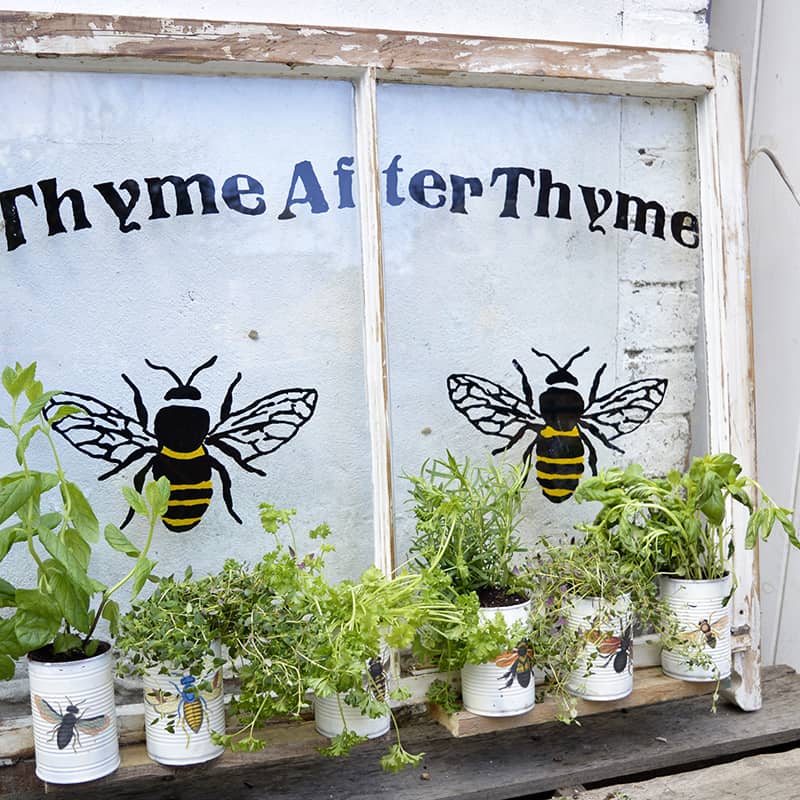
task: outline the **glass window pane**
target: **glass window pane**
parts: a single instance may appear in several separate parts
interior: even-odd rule
[[[4,362],[38,360],[42,377],[52,386],[95,398],[106,417],[123,414],[148,431],[132,463],[101,483],[96,478],[115,466],[108,451],[94,459],[63,441],[67,471],[85,485],[103,520],[121,522],[126,511],[119,486],[158,468],[166,446],[212,476],[211,504],[197,506],[198,525],[186,524],[187,509],[171,508],[177,532],[160,531],[157,550],[162,572],[179,571],[191,561],[197,573],[219,567],[225,557],[257,559],[270,545],[257,520],[260,500],[298,509],[298,534],[326,519],[332,525],[337,552],[331,559],[333,576],[355,575],[373,559],[371,480],[362,344],[363,313],[359,227],[353,173],[354,140],[353,87],[347,82],[146,75],[4,72],[0,80],[7,107],[0,132],[6,243],[0,284],[5,301],[2,327]],[[210,419],[173,409],[159,422],[160,408],[200,406]],[[138,419],[133,386],[140,392],[148,420]],[[188,458],[197,445],[215,461]],[[189,384],[202,396],[187,400]],[[230,479],[230,501],[223,490]]]
[[[591,513],[569,500],[579,474],[589,474],[596,453],[597,467],[637,461],[656,471],[684,465],[690,442],[689,421],[695,405],[700,261],[694,104],[690,102],[492,89],[382,85],[379,94],[380,160],[384,170],[383,235],[394,473],[417,472],[425,458],[443,456],[446,449],[481,463],[492,450],[509,445],[507,457],[519,463],[529,451],[537,461],[528,508],[531,534],[566,532]],[[405,506],[407,482],[396,480],[397,560],[404,559],[413,523]],[[547,463],[553,449],[544,441],[553,430],[574,434],[573,464]]]

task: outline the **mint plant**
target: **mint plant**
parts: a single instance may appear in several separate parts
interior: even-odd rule
[[[13,678],[16,660],[27,653],[47,648],[44,655],[66,661],[94,655],[100,644],[93,636],[101,619],[108,620],[113,637],[117,627],[119,608],[112,596],[131,579],[134,595],[139,592],[156,564],[148,558],[155,524],[166,509],[170,486],[166,479],[148,485],[143,496],[126,486],[123,493],[134,510],[148,518],[149,529],[144,548],[138,548],[113,524],[104,528],[105,540],[113,548],[135,561],[123,578],[110,587],[89,574],[91,554],[100,537],[98,520],[83,492],[64,472],[50,427],[59,419],[81,411],[64,405],[47,420],[41,410],[59,391],[46,391],[36,376],[36,363],[23,367],[19,363],[2,371],[2,385],[10,401],[10,408],[0,420],[0,428],[11,436],[18,469],[0,477],[0,524],[9,523],[0,530],[0,563],[13,551],[25,551],[37,573],[34,587],[16,586],[0,577],[0,606],[14,611],[0,620],[0,679]],[[42,469],[31,464],[34,442],[43,441],[51,461]]]

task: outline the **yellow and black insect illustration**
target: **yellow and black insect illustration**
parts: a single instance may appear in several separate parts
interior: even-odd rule
[[[620,674],[625,671],[632,672],[632,662],[633,646],[632,625],[621,630],[619,637],[609,634],[605,635],[596,631],[590,631],[586,636],[587,640],[594,644],[599,654],[608,657],[601,666],[606,669],[613,661],[614,672]]]
[[[696,627],[681,633],[679,637],[688,640],[704,641],[706,646],[713,649],[716,648],[718,637],[724,635],[725,630],[728,625],[728,615],[724,614],[710,621],[706,618],[699,620]]]
[[[209,730],[208,709],[207,701],[217,699],[222,694],[222,683],[221,670],[217,670],[212,677],[209,691],[200,688],[196,679],[191,675],[183,676],[180,680],[180,685],[170,682],[174,688],[175,693],[154,688],[145,693],[145,700],[159,714],[159,718],[166,719],[166,730],[170,733],[175,733],[178,725],[186,736],[188,746],[191,734],[199,733],[205,721]]]
[[[71,743],[74,752],[81,745],[80,734],[95,736],[108,728],[112,721],[112,716],[103,714],[89,717],[85,716],[86,711],[82,710],[67,697],[65,709],[62,713],[60,704],[57,711],[47,700],[38,695],[33,695],[34,704],[39,714],[44,721],[53,725],[49,740],[55,739],[58,749],[63,750]]]
[[[148,459],[133,478],[136,491],[141,491],[148,471],[157,479],[163,475],[169,479],[171,488],[168,510],[162,518],[164,525],[172,531],[187,531],[198,525],[210,503],[213,492],[212,471],[218,473],[224,502],[231,517],[242,524],[233,506],[230,476],[225,466],[210,453],[212,447],[231,459],[245,471],[264,476],[265,472],[254,465],[253,461],[273,452],[290,441],[311,418],[316,408],[318,393],[314,388],[286,388],[260,397],[242,408],[232,411],[234,390],[243,375],[239,372],[229,386],[220,408],[219,420],[212,428],[209,411],[195,403],[201,399],[201,393],[192,383],[196,376],[216,362],[218,356],[214,356],[193,371],[185,383],[170,368],[144,360],[151,369],[167,372],[177,384],[166,392],[164,399],[173,402],[160,408],[155,415],[152,432],[148,429],[149,415],[138,387],[123,373],[122,378],[132,390],[136,419],[96,398],[84,394],[63,392],[45,408],[45,417],[54,419],[52,427],[80,452],[115,465],[98,478],[103,481],[144,458]],[[86,413],[57,418],[58,409],[67,406],[77,407]],[[131,508],[121,526],[125,527],[134,516]]]
[[[368,663],[367,674],[367,678],[368,688],[376,699],[381,702],[386,702],[388,698],[388,680],[387,671],[389,664],[389,658],[385,661],[377,656],[370,659]]]
[[[535,451],[535,474],[544,495],[553,503],[563,502],[572,495],[584,471],[584,453],[588,451],[588,463],[592,474],[597,474],[597,454],[589,434],[613,451],[625,452],[612,441],[633,432],[648,420],[664,399],[668,381],[661,378],[640,379],[616,388],[604,395],[599,395],[600,379],[608,364],[603,364],[596,372],[587,399],[570,386],[578,387],[578,380],[569,370],[575,361],[589,351],[588,345],[561,366],[549,355],[530,348],[536,356],[547,359],[556,369],[545,378],[548,388],[539,395],[537,411],[530,381],[519,362],[515,358],[511,361],[521,377],[523,397],[519,397],[501,385],[483,377],[467,374],[451,374],[447,380],[449,397],[454,407],[484,434],[498,437],[506,442],[494,450],[493,454],[504,452],[520,442],[529,433],[534,437],[524,452],[522,460],[529,472]]]
[[[532,652],[528,640],[521,640],[513,650],[502,653],[495,658],[495,666],[509,670],[497,680],[507,680],[503,688],[511,688],[515,678],[521,687],[526,688],[530,685],[532,675],[533,663]]]

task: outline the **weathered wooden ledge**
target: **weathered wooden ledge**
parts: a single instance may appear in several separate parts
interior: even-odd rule
[[[642,669],[637,669],[634,674],[634,689],[631,695],[620,700],[599,702],[595,701],[577,700],[576,707],[578,719],[597,714],[691,697],[712,695],[716,687],[716,682],[687,682],[666,677],[658,666]],[[433,704],[429,706],[430,716],[457,737],[462,737],[552,722],[557,716],[557,701],[550,697],[546,697],[528,713],[509,717],[488,718],[465,711],[450,713]],[[708,703],[710,708],[711,700],[709,696]]]
[[[259,754],[225,754],[207,766],[168,769],[148,761],[142,745],[123,747],[123,765],[115,774],[97,782],[71,787],[47,787],[47,797],[102,800],[146,797],[150,800],[213,800],[244,797],[251,800],[298,800],[314,797],[356,800],[389,797],[393,800],[507,799],[554,791],[557,787],[615,782],[683,770],[697,765],[721,762],[776,747],[800,743],[800,676],[788,667],[773,667],[763,670],[763,709],[749,714],[721,701],[717,714],[711,714],[707,694],[586,716],[580,726],[551,722],[457,739],[434,721],[414,719],[403,727],[404,743],[410,751],[426,750],[422,765],[392,776],[381,771],[379,761],[392,736],[362,745],[347,759],[327,759],[315,751],[324,740],[314,732],[311,723],[272,726],[267,733],[271,744]],[[45,797],[45,786],[35,778],[32,758],[0,769],[0,800],[32,800]]]

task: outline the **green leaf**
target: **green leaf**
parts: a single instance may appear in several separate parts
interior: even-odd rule
[[[115,524],[109,524],[105,527],[104,534],[105,538],[109,545],[115,550],[133,558],[139,558],[140,551]]]
[[[64,653],[81,648],[82,641],[80,637],[73,633],[62,632],[57,634],[53,641],[53,649],[55,653]]]
[[[158,562],[150,561],[152,560],[140,556],[135,566],[133,573],[133,584],[132,588],[131,599],[135,598],[139,593]]]
[[[18,465],[22,465],[24,460],[24,456],[31,440],[35,434],[41,430],[39,426],[37,425],[30,428],[20,439],[17,445],[15,454]]]
[[[4,521],[19,510],[31,497],[37,489],[37,481],[35,477],[21,477],[0,487],[0,522]]]
[[[32,402],[43,393],[43,385],[41,381],[37,380],[33,380],[26,389],[25,392],[26,396],[30,402]]]
[[[60,479],[57,474],[48,472],[37,472],[36,475],[38,482],[38,490],[40,494],[44,494],[60,484]],[[53,528],[60,523],[61,515],[53,512],[42,517],[51,518],[57,516],[59,520],[53,524],[48,521],[47,526]]]
[[[758,509],[752,513],[748,521],[745,539],[745,547],[748,549],[753,549],[758,539],[760,530],[764,522],[764,509]]]
[[[797,536],[795,527],[790,517],[791,511],[785,508],[779,507],[776,510],[776,514],[777,518],[780,522],[785,533],[789,539],[791,544],[796,548],[800,548],[800,540]]]
[[[75,529],[69,528],[61,534],[64,544],[77,565],[84,572],[88,571],[91,555],[91,547],[80,535]]]
[[[145,487],[145,495],[148,503],[155,518],[161,517],[167,511],[171,488],[170,481],[163,475],[158,481],[148,483]]]
[[[90,543],[96,543],[99,539],[99,524],[96,516],[89,503],[79,488],[73,483],[65,481],[63,485],[66,489],[71,505],[71,511],[70,515],[76,529],[84,540]]]
[[[15,595],[16,591],[15,587],[10,583],[4,579],[0,577],[0,607],[14,607],[16,603]]]
[[[102,618],[109,622],[111,636],[115,638],[118,637],[120,617],[120,611],[118,603],[113,600],[109,600],[104,607],[102,613]]]
[[[15,616],[15,631],[17,640],[25,653],[38,648],[52,641],[58,632],[62,621],[61,613],[57,604],[38,590],[16,589],[16,602],[18,610]]]
[[[89,596],[93,593],[93,588],[82,562],[83,553],[79,551],[78,555],[73,554],[61,538],[41,525],[38,531],[39,540],[48,552],[61,567],[63,572],[67,574],[72,582]]]
[[[723,495],[718,476],[713,472],[708,472],[703,475],[701,490],[701,495],[699,499],[699,506],[701,511],[713,525],[718,525],[722,524],[725,514],[725,505]]]
[[[38,417],[45,405],[54,397],[61,393],[58,391],[49,391],[38,396],[29,406],[26,410],[21,419],[23,425],[28,423]]]
[[[90,603],[89,595],[79,586],[72,581],[64,568],[52,561],[48,570],[48,580],[63,617],[72,627],[81,632],[88,633],[91,623],[91,617],[89,609]]]
[[[48,422],[52,427],[52,424],[68,416],[79,414],[86,414],[87,412],[83,409],[76,406],[64,404],[66,405],[59,405],[53,414],[48,413]]]
[[[20,644],[15,631],[16,617],[0,619],[0,652],[16,659],[28,652]]]
[[[18,543],[25,542],[27,537],[24,531],[19,527],[15,525],[0,530],[0,562],[4,559],[13,545]]]
[[[124,485],[122,488],[123,495],[130,506],[136,513],[148,517],[148,510],[147,505],[143,497],[131,487]]]
[[[35,378],[36,362],[34,362],[27,367],[23,368],[19,365],[14,369],[7,367],[3,370],[2,377],[2,383],[11,397],[15,399],[32,384]]]
[[[10,680],[13,678],[15,671],[15,662],[10,656],[0,653],[0,680]]]
[[[382,767],[385,771],[394,773],[400,771],[407,766],[417,766],[422,760],[425,753],[411,754],[404,750],[399,743],[395,743],[390,748],[389,753],[383,756],[380,761]]]

